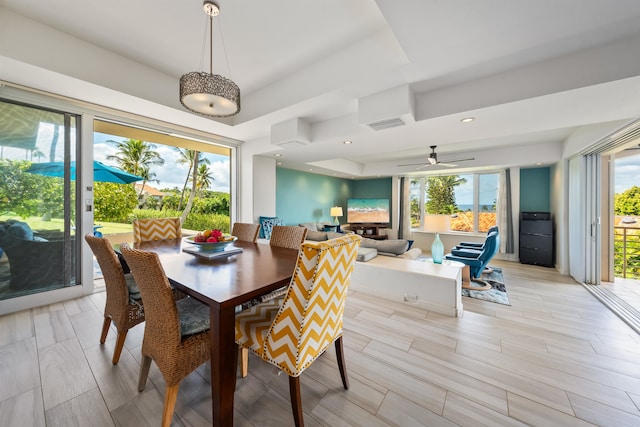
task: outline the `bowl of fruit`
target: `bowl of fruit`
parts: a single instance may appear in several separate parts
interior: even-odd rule
[[[209,229],[198,233],[194,236],[184,237],[184,242],[195,245],[202,251],[222,251],[229,245],[236,241],[237,237],[222,233],[219,229]]]

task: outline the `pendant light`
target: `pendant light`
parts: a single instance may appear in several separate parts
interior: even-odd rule
[[[192,111],[204,115],[214,117],[226,117],[236,115],[240,110],[240,89],[232,80],[217,74],[213,74],[213,17],[219,15],[220,10],[217,4],[209,0],[205,0],[203,4],[204,11],[209,17],[210,41],[210,55],[209,72],[190,72],[180,77],[180,101],[183,106]]]

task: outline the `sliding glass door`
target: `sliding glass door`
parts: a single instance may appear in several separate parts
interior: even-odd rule
[[[0,301],[75,286],[79,281],[78,264],[78,244],[76,240],[77,210],[76,206],[75,163],[78,149],[79,119],[77,115],[7,101],[0,99]]]

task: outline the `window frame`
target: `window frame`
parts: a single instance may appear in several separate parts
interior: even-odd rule
[[[481,177],[492,175],[496,177],[497,181],[495,197],[497,207],[497,199],[499,194],[500,174],[498,171],[488,171],[484,172],[476,172],[441,175],[442,176],[471,176],[473,180],[473,200],[472,204],[473,222],[473,231],[448,230],[446,233],[475,234],[484,234],[484,231],[479,231],[480,219],[480,185]],[[428,214],[425,207],[427,200],[427,180],[434,175],[415,177],[410,178],[412,182],[418,181],[419,186],[418,203],[423,208],[419,210],[420,218],[420,223],[419,228],[414,227],[412,222],[411,232],[421,231],[425,231],[425,219]],[[410,192],[410,196],[408,201],[410,210],[411,200],[415,200],[414,196],[416,192]],[[499,213],[497,209],[495,210],[496,218],[496,226],[499,222]]]

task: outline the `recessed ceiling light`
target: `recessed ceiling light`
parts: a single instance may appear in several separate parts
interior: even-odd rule
[[[476,119],[473,117],[466,117],[460,120],[462,121],[460,122],[464,123],[468,123],[473,121]]]
[[[347,140],[343,141],[343,144],[348,145],[348,144],[352,144],[352,141],[350,140]]]
[[[280,166],[282,165],[282,162],[277,162],[277,165]]]
[[[536,165],[539,166],[543,164],[542,162],[537,162]]]
[[[280,157],[283,155],[279,153],[277,153],[273,155],[276,157]]]

